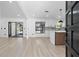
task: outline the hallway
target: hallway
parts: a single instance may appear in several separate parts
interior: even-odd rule
[[[28,38],[30,39],[22,38],[0,38],[0,57],[64,57],[65,55],[65,47],[62,45],[53,46],[50,41],[49,38],[41,37],[43,38]]]

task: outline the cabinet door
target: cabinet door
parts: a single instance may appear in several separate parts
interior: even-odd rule
[[[58,45],[64,45],[65,37],[65,32],[56,32],[55,35],[56,39],[55,40],[55,44]]]

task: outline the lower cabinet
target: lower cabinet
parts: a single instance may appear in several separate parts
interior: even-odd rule
[[[65,34],[67,33],[63,32],[55,32],[55,45],[64,45],[65,39]]]

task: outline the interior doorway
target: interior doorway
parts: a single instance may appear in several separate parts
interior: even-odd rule
[[[8,22],[8,36],[11,37],[23,37],[23,22]]]

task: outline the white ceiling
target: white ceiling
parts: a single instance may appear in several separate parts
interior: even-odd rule
[[[7,1],[0,1],[0,13],[1,15],[0,16],[3,18],[18,18],[16,17],[21,18],[25,18],[25,16],[23,12],[19,6],[16,2],[10,3]]]
[[[30,18],[28,17],[33,18],[45,18],[49,19],[50,17],[50,19],[58,17],[58,15],[62,15],[61,16],[64,17],[65,11],[65,2],[63,1],[20,1],[16,2],[14,1],[11,3],[10,3],[7,1],[3,2],[0,2],[1,13],[1,17],[14,18],[18,17],[23,18]],[[62,14],[59,12],[59,9],[63,9],[62,12]],[[49,11],[47,13],[44,11]]]

